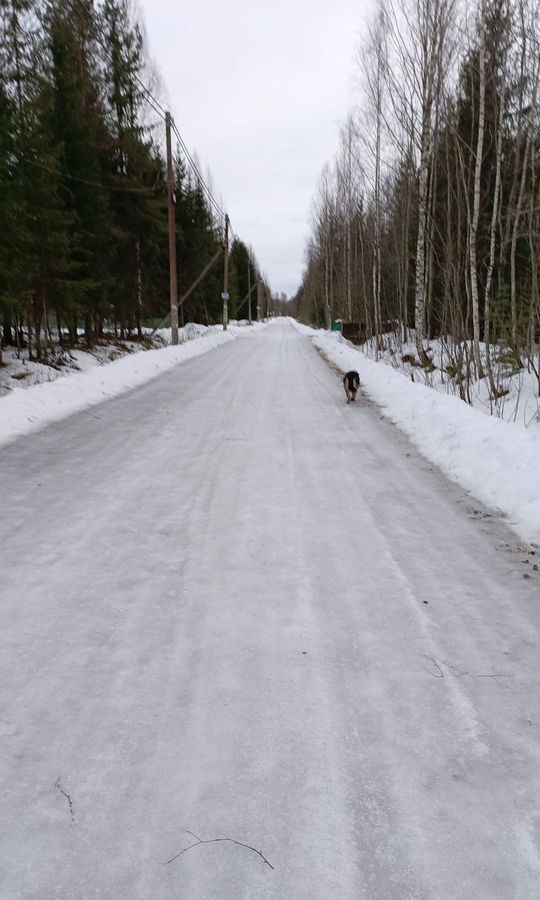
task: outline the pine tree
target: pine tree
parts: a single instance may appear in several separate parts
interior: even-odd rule
[[[107,287],[111,269],[111,249],[113,242],[108,195],[103,182],[107,133],[99,90],[100,80],[96,65],[97,52],[92,5],[79,2],[77,15],[69,5],[57,0],[56,6],[52,7],[46,24],[52,61],[53,112],[52,121],[54,143],[60,148],[61,169],[67,209],[73,219],[74,229],[71,241],[69,267],[72,274],[72,310],[75,318],[83,316],[86,342],[91,345],[106,310]]]
[[[180,294],[183,294],[196,279],[218,250],[223,238],[217,231],[209,206],[202,188],[198,181],[194,183],[189,174],[177,184],[177,222],[180,238],[178,253],[180,276]],[[216,263],[186,301],[184,312],[185,320],[199,321],[209,325],[221,320],[221,293],[222,289],[220,263]]]

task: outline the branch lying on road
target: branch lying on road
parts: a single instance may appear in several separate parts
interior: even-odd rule
[[[443,678],[445,677],[443,672],[438,664],[435,659],[430,657],[426,656],[424,658],[430,660],[434,665],[439,672],[433,672],[424,666],[424,670],[429,674],[437,678]]]
[[[515,677],[515,673],[510,674],[495,673],[491,674],[476,674],[471,677],[484,678],[492,678],[499,687],[501,686],[498,683],[497,679],[502,678],[511,678]]]
[[[170,864],[192,848],[200,845],[221,842],[229,842],[245,848],[259,855],[265,864],[274,870],[274,867],[259,850],[247,844],[228,837],[224,837],[206,840],[199,837],[189,830],[185,832],[196,838],[196,842],[185,848],[166,862],[166,865]]]
[[[511,678],[515,677],[515,673],[509,674],[495,672],[486,674],[482,673],[472,673],[468,671],[458,671],[457,667],[442,660],[442,664],[449,670],[454,670],[447,673],[457,678],[465,676],[476,678],[492,678],[500,688],[497,679],[502,678]],[[434,672],[424,666],[424,670],[433,677],[438,678],[444,678],[445,674],[435,659],[424,654],[424,658],[432,662],[437,671]]]
[[[55,783],[55,785],[66,798],[68,803],[71,817],[72,824],[76,824],[72,800],[70,795],[63,789],[61,781],[61,777],[59,777]]]

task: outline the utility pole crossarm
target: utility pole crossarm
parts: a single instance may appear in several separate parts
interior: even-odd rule
[[[222,254],[223,249],[220,245],[219,249],[185,293],[181,297],[178,305],[181,306],[188,298]]]
[[[238,311],[242,308],[249,298],[250,303],[249,305],[250,313],[249,320],[251,324],[251,296],[257,287],[257,282],[251,286],[249,292],[245,296],[241,302],[238,307]]]

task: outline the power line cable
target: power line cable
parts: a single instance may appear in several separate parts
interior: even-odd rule
[[[201,173],[171,115],[170,120],[171,126],[188,163],[211,205],[224,222],[226,214],[216,199]],[[98,33],[104,41],[108,42],[108,36],[95,19],[91,17],[83,19],[83,11],[82,7],[78,9],[68,0],[67,6],[78,18],[81,24],[87,24],[92,28],[94,36],[111,61],[114,62],[112,54],[107,44],[102,42],[97,36]],[[143,92],[144,99],[157,115],[165,121],[167,120],[167,112],[161,103],[144,83],[135,71],[133,76]],[[230,231],[233,240],[238,238],[231,226]],[[75,3],[81,0],[74,0]],[[83,182],[83,179],[76,179]]]
[[[102,42],[97,35],[100,35],[106,43],[108,40],[108,35],[94,18],[83,17],[83,13],[86,12],[83,8],[76,8],[70,0],[67,0],[67,6],[72,13],[76,16],[81,24],[89,26],[93,32],[93,36],[97,40],[101,47],[107,54],[110,60],[114,63],[114,58],[107,44]],[[166,112],[163,106],[141,79],[136,72],[132,72],[132,75],[139,85],[143,92],[145,100],[158,116],[164,120],[166,117]]]
[[[214,209],[215,209],[224,220],[225,216],[225,213],[214,197],[210,189],[206,183],[198,167],[192,157],[182,137],[179,132],[174,120],[171,119],[172,128],[183,151],[194,173],[201,185]]]
[[[201,185],[210,203],[221,218],[225,219],[225,213],[220,205],[216,200],[203,177],[174,121],[171,115],[171,125],[187,160],[194,174]],[[113,57],[109,47],[97,38],[96,31],[106,43],[109,37],[102,27],[92,18],[83,21],[82,9],[78,9],[68,0],[68,6],[79,19],[82,24],[88,24],[92,27],[94,34],[100,45],[113,62]],[[160,102],[142,80],[137,73],[132,73],[144,94],[144,98],[158,116],[166,122],[167,112]]]
[[[90,186],[102,189],[104,188],[111,191],[138,194],[140,195],[153,193],[157,189],[157,184],[152,187],[123,187],[110,184],[105,181],[100,183],[69,174],[62,169],[54,168],[24,155],[18,157],[25,162],[57,176],[63,179],[64,178]]]

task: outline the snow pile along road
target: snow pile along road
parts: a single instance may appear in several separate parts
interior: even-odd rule
[[[372,360],[343,340],[340,334],[314,329],[295,323],[302,332],[311,335],[314,344],[328,360],[344,372],[353,369],[359,372],[362,388],[381,409],[411,440],[424,456],[439,467],[447,477],[460,484],[479,500],[507,517],[508,523],[524,540],[540,542],[540,443],[538,429],[527,429],[521,425],[485,415],[456,397],[438,393],[428,387],[407,381],[399,372]]]
[[[97,366],[85,372],[58,379],[52,382],[37,384],[24,390],[18,390],[7,396],[0,398],[0,445],[111,398],[119,395],[157,376],[184,361],[203,354],[241,335],[251,334],[265,325],[255,324],[249,328],[230,326],[226,332],[217,327],[208,330],[195,339],[190,339],[179,345],[136,353],[103,366]]]
[[[439,392],[462,398],[459,390],[465,388],[471,406],[487,415],[493,415],[511,422],[517,422],[528,428],[540,428],[540,397],[538,393],[538,380],[534,372],[515,358],[508,348],[492,345],[490,349],[490,363],[493,380],[501,395],[493,398],[490,382],[487,377],[476,378],[470,362],[473,356],[472,341],[466,342],[468,346],[465,353],[465,343],[452,340],[451,336],[432,338],[425,342],[425,348],[434,368],[428,369],[418,365],[414,329],[408,328],[408,341],[397,331],[385,333],[376,361],[391,367],[409,381],[417,382]],[[376,359],[375,339],[362,343],[361,353],[369,358]],[[486,372],[488,367],[487,346],[480,341],[479,346],[481,362]]]

